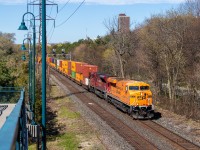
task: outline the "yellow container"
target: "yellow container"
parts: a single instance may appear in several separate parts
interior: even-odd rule
[[[68,67],[68,62],[69,61],[65,60],[63,61],[62,62],[62,67],[67,69]]]
[[[76,62],[75,61],[71,61],[71,71],[77,72],[76,71]]]
[[[67,68],[63,68],[63,73],[67,75],[68,75],[68,69]]]
[[[50,66],[55,68],[57,66],[53,63],[50,63]]]
[[[78,73],[76,73],[76,81],[80,81],[79,82],[83,80],[83,78],[82,74]]]

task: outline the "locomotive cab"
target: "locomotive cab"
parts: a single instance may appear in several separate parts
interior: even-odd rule
[[[116,106],[124,111],[128,112],[134,118],[152,118],[154,115],[154,110],[152,102],[153,102],[152,97],[152,91],[151,93],[149,84],[139,81],[130,80],[126,80],[117,78],[110,77],[112,78],[108,78],[109,86],[108,95],[110,99],[111,102]]]

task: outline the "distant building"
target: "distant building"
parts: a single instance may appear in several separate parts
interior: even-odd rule
[[[118,31],[121,32],[129,32],[130,30],[130,17],[126,16],[126,14],[119,14],[118,21]]]

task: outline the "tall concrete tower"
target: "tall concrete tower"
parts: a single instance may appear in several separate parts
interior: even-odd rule
[[[119,14],[118,21],[118,31],[121,32],[125,33],[130,31],[130,17],[126,16],[126,14]]]

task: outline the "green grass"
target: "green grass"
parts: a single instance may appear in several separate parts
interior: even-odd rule
[[[28,146],[28,150],[36,150],[36,144],[33,144]]]
[[[69,98],[67,97],[63,97],[65,98],[61,98],[55,101],[57,102],[55,103],[59,104],[65,102],[66,103],[71,102]]]
[[[62,106],[58,113],[59,113],[59,117],[63,118],[67,118],[72,119],[79,118],[80,117],[80,113],[76,112],[69,111],[66,107]]]
[[[65,149],[66,150],[74,150],[78,149],[79,143],[77,139],[75,134],[73,133],[67,133],[62,135],[59,137],[59,139],[60,141],[58,145]]]

